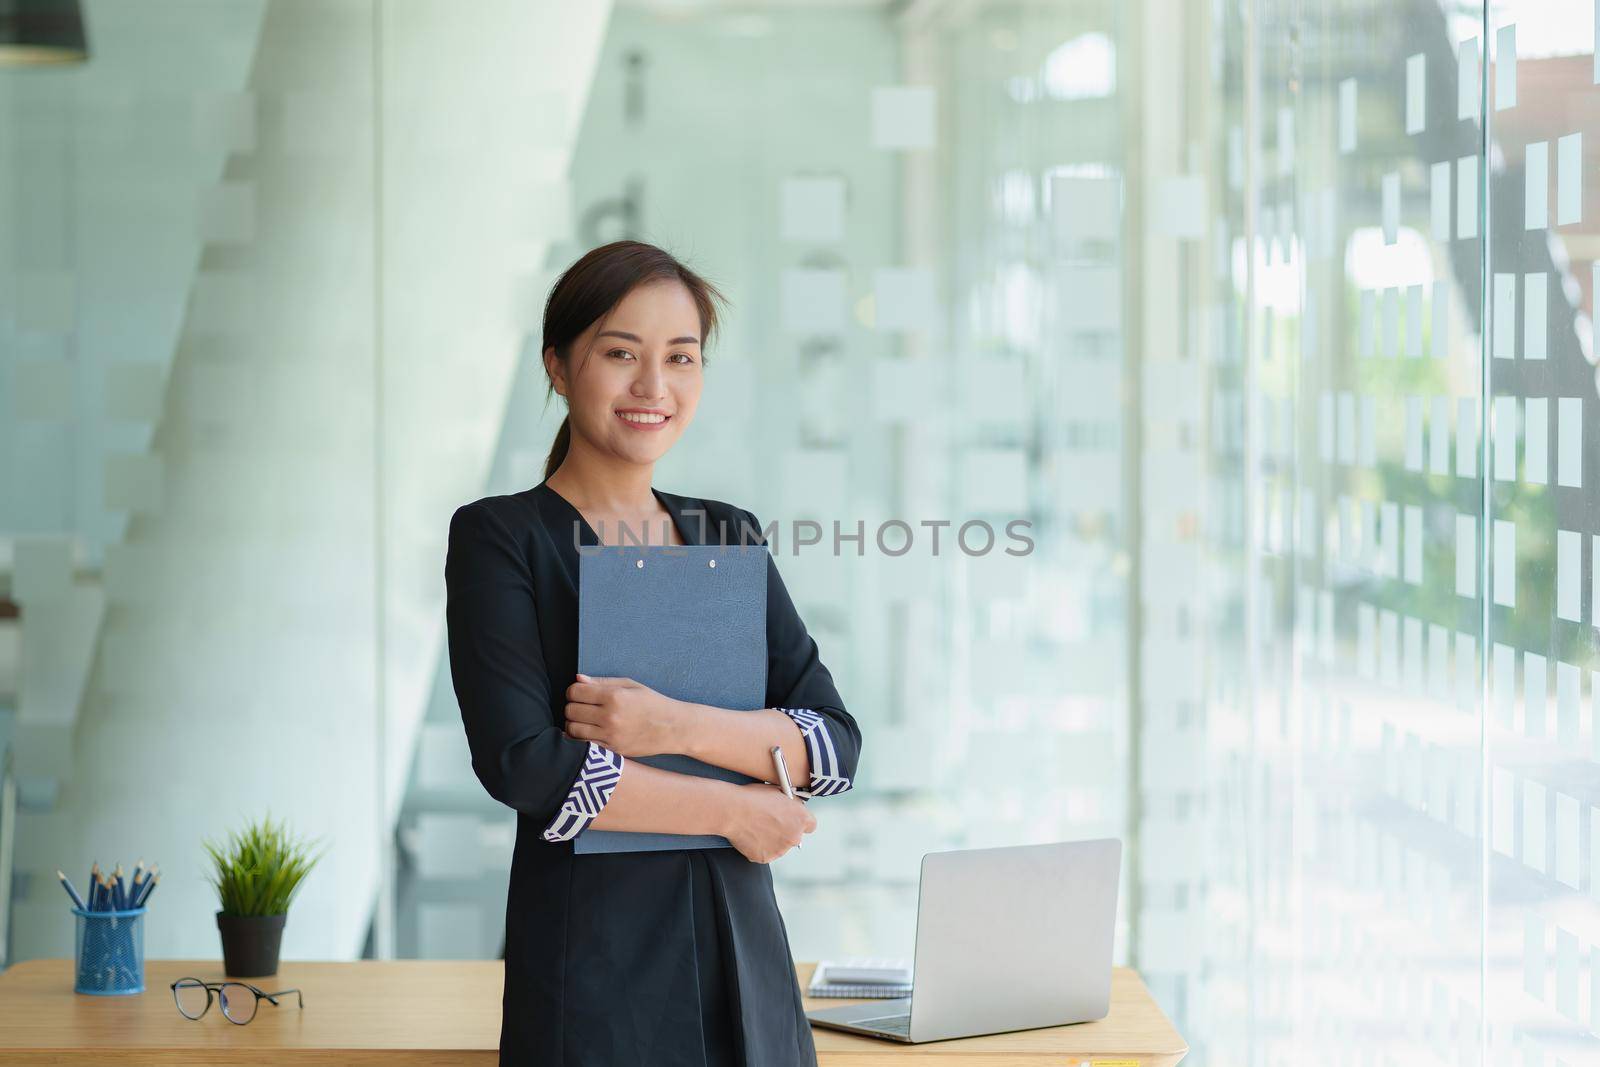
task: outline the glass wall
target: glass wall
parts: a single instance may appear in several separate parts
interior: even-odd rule
[[[1205,519],[1210,630],[1205,705],[1209,771],[1202,821],[1229,839],[1208,858],[1200,908],[1187,910],[1207,947],[1166,994],[1205,1062],[1587,1063],[1600,1058],[1594,852],[1595,612],[1595,494],[1584,487],[1596,398],[1590,274],[1585,268],[1583,135],[1596,82],[1594,10],[1584,5],[1424,3],[1247,4],[1213,7],[1212,243],[1218,275],[1208,365],[1210,477]]]
[[[148,930],[152,956],[215,955],[218,946],[200,842],[268,809],[334,845],[299,900],[284,941],[287,953],[354,955],[367,939],[381,846],[374,695],[376,572],[374,225],[371,19],[360,5],[315,13],[301,5],[86,4],[92,55],[82,66],[0,69],[4,386],[6,414],[0,508],[9,561],[11,671],[4,690],[19,790],[10,903],[10,958],[71,955],[74,934],[56,868],[84,887],[91,863],[159,862],[165,875]]]
[[[1483,127],[1479,119],[1481,15],[1428,5],[1351,5],[1258,7],[1237,34],[1245,77],[1242,122],[1225,133],[1244,142],[1246,219],[1234,275],[1246,322],[1241,377],[1246,548],[1241,569],[1251,754],[1249,901],[1252,912],[1252,1054],[1258,1062],[1342,1062],[1360,1052],[1460,1063],[1479,1061],[1482,869],[1479,546],[1482,536],[1480,285],[1485,230],[1479,198]]]
[[[1480,592],[1487,624],[1486,789],[1488,795],[1486,957],[1490,1055],[1497,1060],[1579,1063],[1600,1059],[1600,715],[1596,626],[1600,624],[1600,497],[1596,481],[1597,418],[1594,322],[1600,210],[1585,207],[1595,194],[1596,94],[1600,92],[1595,13],[1591,6],[1490,3],[1486,35],[1491,61],[1483,99],[1488,128],[1487,324],[1482,354],[1490,403],[1485,472],[1487,580]]]

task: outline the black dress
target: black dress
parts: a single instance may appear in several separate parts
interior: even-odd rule
[[[557,1067],[721,1067],[813,1067],[817,1059],[768,865],[748,861],[734,848],[574,855],[572,840],[553,842],[543,837],[583,767],[589,744],[564,735],[565,692],[576,676],[578,544],[600,543],[577,509],[544,482],[520,493],[486,497],[457,509],[451,520],[446,564],[448,644],[452,676],[477,776],[491,795],[519,812],[507,907],[500,1063]],[[768,707],[812,709],[823,720],[844,789],[854,775],[862,739],[768,555]],[[747,522],[750,542],[760,541],[755,516],[730,504],[655,491],[687,544],[737,544]]]

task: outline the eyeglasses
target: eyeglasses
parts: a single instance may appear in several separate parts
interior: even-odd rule
[[[235,1024],[245,1025],[254,1019],[260,999],[265,999],[277,1006],[279,997],[294,993],[299,1007],[303,1008],[303,998],[299,989],[288,989],[269,993],[249,984],[235,981],[210,983],[191,977],[178,979],[171,986],[178,1009],[188,1019],[197,1020],[209,1010],[215,991],[225,1017]]]

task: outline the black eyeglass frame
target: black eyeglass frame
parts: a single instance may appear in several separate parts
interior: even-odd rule
[[[251,991],[257,999],[250,1017],[242,1022],[229,1015],[226,1007],[221,1009],[223,1016],[236,1025],[247,1025],[254,1019],[259,1008],[259,1001],[263,998],[278,1007],[278,997],[291,993],[296,994],[298,1005],[303,1011],[303,995],[297,987],[269,993],[249,983],[232,980],[221,982],[207,982],[194,977],[185,977],[172,982],[171,987],[175,1002],[182,1016],[192,1021],[197,1021],[207,1013],[213,1001],[219,997],[223,986],[239,986]],[[178,989],[181,984],[187,988],[202,987],[207,991],[207,1005],[198,1015],[190,1016],[184,1010],[178,998]]]

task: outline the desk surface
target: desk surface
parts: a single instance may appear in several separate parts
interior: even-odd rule
[[[298,985],[304,992],[306,1007],[261,1005],[256,1019],[244,1027],[227,1022],[215,1004],[204,1018],[191,1022],[177,1012],[168,987],[178,977],[192,976],[215,982],[223,977],[219,961],[147,960],[145,993],[124,998],[73,994],[69,959],[23,961],[0,975],[0,1060],[7,1064],[99,1064],[111,1048],[117,1064],[245,1064],[268,1063],[430,1065],[496,1062],[503,969],[502,961],[428,961],[284,962],[277,977],[248,980],[268,992]],[[1114,970],[1111,1015],[1098,1022],[918,1045],[905,1045],[814,1027],[820,1067],[867,1067],[927,1063],[951,1067],[992,1067],[1034,1063],[1065,1067],[1174,1067],[1187,1049],[1132,969]],[[802,988],[808,983],[814,963],[796,965]],[[808,1000],[807,1008],[847,1004],[847,999]]]

